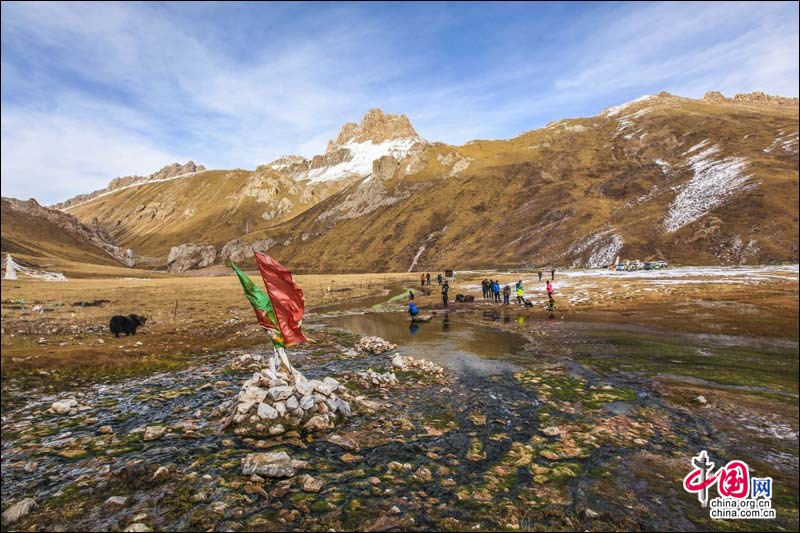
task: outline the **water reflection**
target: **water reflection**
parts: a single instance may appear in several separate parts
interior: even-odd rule
[[[409,325],[403,313],[368,313],[370,314],[338,316],[324,319],[326,324],[343,328],[361,335],[378,336],[400,345],[402,354],[428,359],[459,373],[470,372],[484,375],[517,371],[521,368],[507,361],[525,357],[522,350],[527,341],[521,335],[496,329],[451,320],[448,314],[436,316],[431,322]]]

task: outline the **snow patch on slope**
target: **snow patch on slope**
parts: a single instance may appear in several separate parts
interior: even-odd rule
[[[614,233],[615,229],[613,227],[598,232],[578,242],[571,250],[570,255],[576,254],[580,254],[588,250],[592,250],[590,255],[585,264],[589,268],[603,267],[609,265],[615,258],[624,244],[624,240],[621,234]],[[578,260],[574,266],[578,266]]]
[[[798,132],[789,133],[787,134],[781,131],[770,146],[764,149],[763,152],[770,153],[779,148],[788,153],[794,153],[798,151]]]
[[[376,144],[371,141],[360,143],[351,141],[342,147],[350,150],[350,159],[338,164],[309,170],[297,176],[298,180],[309,180],[314,183],[338,180],[346,177],[356,175],[363,178],[373,172],[373,161],[389,154],[399,160],[403,159],[414,144],[421,141],[417,138],[403,138],[390,140]]]
[[[667,232],[673,232],[703,216],[713,209],[723,204],[736,193],[757,186],[755,184],[742,188],[751,176],[743,174],[748,162],[742,157],[730,157],[722,159],[715,159],[711,157],[719,151],[718,146],[712,146],[689,158],[688,163],[694,171],[694,176],[683,188],[671,203],[666,217],[664,221],[664,226]],[[697,150],[699,145],[689,151]]]
[[[612,117],[617,115],[629,107],[638,103],[642,102],[647,101],[656,97],[655,95],[645,95],[634,100],[617,106],[613,106],[604,110],[600,113],[608,117]]]

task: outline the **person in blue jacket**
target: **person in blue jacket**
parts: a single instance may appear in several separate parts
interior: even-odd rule
[[[414,302],[411,302],[409,305],[408,311],[412,319],[414,318],[418,315],[419,311]]]

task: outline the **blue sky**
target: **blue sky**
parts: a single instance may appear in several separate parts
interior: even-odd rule
[[[359,121],[369,107],[408,115],[418,132],[426,139],[458,144],[477,138],[508,138],[562,118],[595,115],[604,108],[663,90],[695,98],[712,88],[728,95],[756,90],[798,97],[798,3],[761,3],[283,3],[2,3],[2,194],[48,204],[105,186],[115,176],[150,173],[169,163],[191,159],[210,168],[253,168],[284,154],[319,154],[345,121]]]

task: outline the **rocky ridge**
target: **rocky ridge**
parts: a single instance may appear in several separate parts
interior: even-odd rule
[[[112,236],[94,219],[90,225],[83,224],[74,216],[58,210],[43,207],[34,198],[27,201],[2,197],[2,208],[19,212],[35,219],[42,218],[56,225],[64,231],[73,235],[77,238],[100,248],[121,263],[129,267],[136,266],[136,257],[134,252],[131,248],[126,249],[119,247]]]
[[[97,190],[87,194],[78,195],[63,202],[58,203],[51,206],[52,209],[64,210],[102,195],[122,188],[144,183],[158,181],[194,173],[206,170],[203,165],[196,165],[192,160],[182,164],[176,162],[161,168],[161,169],[147,176],[141,176],[137,175],[115,178],[111,180],[106,188]]]

